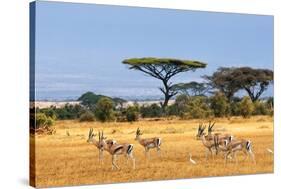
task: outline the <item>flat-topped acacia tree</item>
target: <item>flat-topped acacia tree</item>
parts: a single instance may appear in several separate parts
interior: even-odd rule
[[[163,87],[159,87],[160,91],[164,94],[164,102],[160,104],[164,110],[167,106],[170,99],[177,94],[177,91],[172,90],[172,82],[170,82],[170,79],[174,76],[180,73],[190,71],[194,71],[198,68],[205,68],[206,64],[198,61],[184,60],[175,59],[169,58],[158,58],[147,57],[143,58],[136,58],[126,59],[121,62],[130,66],[129,69],[137,70],[145,73],[146,74],[162,81],[163,85]]]

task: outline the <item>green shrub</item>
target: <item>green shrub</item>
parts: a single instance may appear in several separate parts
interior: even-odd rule
[[[140,112],[139,109],[138,105],[133,105],[135,106],[130,106],[126,108],[126,117],[127,121],[131,122],[136,121],[138,120]]]
[[[246,98],[245,96],[239,104],[240,108],[240,112],[243,117],[246,118],[251,116],[254,110],[254,106],[251,100],[247,95]]]
[[[240,107],[239,102],[231,102],[230,105],[230,114],[233,116],[237,116],[241,115],[240,111]]]
[[[53,125],[54,124],[54,120],[52,118],[47,116],[43,113],[36,113],[35,119],[36,121],[36,127],[37,129],[43,127],[49,127]]]
[[[160,117],[163,115],[163,110],[158,104],[154,103],[150,105],[144,105],[140,107],[140,113],[143,118],[147,118]]]
[[[270,110],[266,103],[265,103],[261,101],[258,100],[253,103],[254,107],[253,115],[268,115],[270,114]]]
[[[112,100],[106,97],[103,97],[99,99],[97,103],[94,112],[94,116],[95,114],[96,119],[102,122],[109,121],[111,121],[115,119],[114,110],[114,104]]]
[[[184,118],[187,111],[187,107],[188,108],[187,106],[189,99],[190,98],[186,95],[183,94],[178,96],[177,97],[175,101],[174,113],[176,113],[176,115],[182,117],[180,118]]]
[[[215,117],[224,117],[229,115],[230,109],[230,105],[227,98],[226,97],[223,93],[219,93],[219,92],[210,98],[210,106],[214,113]]]
[[[81,114],[79,118],[79,121],[82,122],[94,121],[94,114],[92,112],[88,111],[87,111],[86,112]]]
[[[213,113],[212,111],[206,102],[206,98],[201,96],[193,96],[195,97],[190,97],[187,103],[187,108],[186,106],[187,112],[186,110],[185,117],[187,118],[198,119],[198,118],[202,119],[203,118],[207,118],[213,115]]]

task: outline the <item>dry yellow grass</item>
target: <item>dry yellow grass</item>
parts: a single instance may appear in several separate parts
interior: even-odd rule
[[[248,119],[237,118],[225,119],[218,119],[215,127],[220,132],[226,132],[231,133],[239,138],[250,139],[253,143],[253,147],[256,158],[256,166],[250,161],[241,161],[244,157],[242,153],[238,154],[239,163],[229,162],[225,168],[222,155],[218,155],[213,161],[210,157],[209,161],[205,161],[205,150],[201,141],[195,140],[195,136],[199,120],[160,120],[156,121],[150,120],[144,120],[130,124],[131,123],[100,123],[96,122],[82,123],[75,121],[57,121],[55,127],[57,131],[55,135],[47,136],[35,136],[35,165],[36,175],[35,179],[37,187],[106,183],[156,180],[213,176],[265,173],[273,172],[273,155],[266,151],[267,147],[273,150],[273,121],[271,117],[259,117]],[[127,165],[124,156],[119,157],[117,163],[122,170],[111,171],[111,156],[105,151],[103,165],[99,164],[98,159],[98,151],[94,145],[86,143],[89,128],[93,127],[95,132],[103,129],[105,134],[109,138],[113,138],[120,142],[128,142],[134,144],[134,155],[136,159],[136,169],[132,170],[131,163]],[[145,160],[144,149],[134,140],[136,127],[140,127],[144,133],[143,138],[148,137],[157,136],[162,138],[162,156],[158,157],[155,150],[150,151],[150,161]],[[199,164],[193,165],[188,160],[188,153],[191,152],[194,160]],[[34,142],[34,138],[31,138],[31,142]]]

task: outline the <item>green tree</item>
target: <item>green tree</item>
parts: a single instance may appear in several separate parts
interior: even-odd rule
[[[115,119],[114,112],[114,104],[112,100],[106,97],[101,97],[103,98],[99,99],[96,105],[94,112],[94,114],[97,119],[98,120],[103,122],[107,121],[111,121]]]
[[[252,101],[253,102],[257,101],[263,93],[273,81],[273,71],[268,69],[256,69],[248,67],[241,67],[239,68],[235,68],[233,72],[233,80],[237,80],[235,81],[239,83],[240,88],[244,89],[248,94]]]
[[[246,98],[245,96],[239,104],[240,106],[240,111],[242,116],[245,118],[250,117],[252,114],[254,110],[254,106],[251,100],[247,95]]]
[[[87,111],[83,113],[82,113],[79,118],[79,121],[82,122],[87,122],[94,121],[94,114],[92,112],[88,111]]]
[[[126,110],[126,117],[127,121],[131,122],[136,121],[139,119],[140,111],[140,109],[138,105],[136,103],[135,105],[127,107]]]
[[[53,125],[54,121],[51,117],[46,116],[46,114],[42,113],[36,113],[35,119],[36,123],[36,129],[43,127],[49,127]]]
[[[161,107],[158,104],[154,103],[150,105],[144,105],[140,107],[140,111],[141,115],[143,118],[146,118],[151,117],[149,118],[157,117],[161,117],[163,115],[163,111]]]
[[[210,98],[210,106],[213,111],[215,116],[218,117],[223,117],[229,115],[230,107],[228,100],[224,94],[219,92],[218,91],[215,95]]]
[[[241,88],[239,84],[239,81],[235,78],[233,73],[235,68],[233,68],[219,67],[217,71],[212,74],[213,75],[208,76],[206,75],[202,77],[206,80],[207,80],[209,86],[214,90],[218,89],[220,93],[223,93],[228,100],[230,102],[236,92]]]
[[[206,97],[200,96],[192,96],[194,97],[190,97],[187,103],[187,110],[186,115],[185,113],[186,118],[191,118],[196,119],[201,118],[199,119],[206,118],[207,118],[213,115],[213,113],[209,106],[208,106],[207,102]]]
[[[177,94],[177,92],[172,90],[172,85],[171,78],[180,73],[185,72],[199,68],[205,68],[207,64],[197,61],[183,60],[163,58],[155,58],[147,57],[145,58],[134,58],[123,60],[123,63],[129,65],[129,69],[137,70],[142,72],[150,76],[160,80],[163,84],[163,87],[159,87],[160,91],[164,94],[164,101],[161,105],[163,109],[164,110],[165,110],[168,104],[168,102],[171,98]]]

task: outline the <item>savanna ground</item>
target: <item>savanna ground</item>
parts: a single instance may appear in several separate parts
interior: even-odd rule
[[[265,116],[256,116],[248,119],[244,119],[239,117],[233,117],[229,119],[216,119],[215,131],[222,133],[231,133],[237,138],[241,138],[250,139],[253,143],[253,149],[256,159],[256,164],[253,164],[250,160],[242,161],[244,157],[242,152],[237,155],[239,163],[236,165],[234,161],[230,161],[225,167],[222,155],[217,155],[213,161],[211,157],[206,161],[204,148],[201,141],[195,139],[199,120],[184,120],[170,119],[143,120],[133,123],[126,122],[122,123],[114,122],[110,123],[67,121],[57,121],[54,126],[57,131],[55,135],[37,135],[31,138],[31,143],[35,145],[35,169],[36,175],[35,179],[37,187],[70,185],[93,184],[120,182],[142,181],[213,176],[265,173],[273,172],[273,155],[266,151],[267,147],[273,150],[273,118]],[[111,170],[111,156],[106,152],[104,152],[104,161],[103,165],[98,162],[98,149],[93,145],[86,142],[88,135],[89,128],[93,128],[95,133],[99,130],[103,130],[108,139],[112,138],[121,143],[126,142],[134,144],[134,155],[136,159],[136,169],[132,171],[132,165],[130,161],[127,165],[124,155],[118,158],[117,163],[122,170]],[[161,157],[157,156],[156,150],[151,150],[150,155],[150,159],[146,160],[143,147],[134,140],[135,136],[135,131],[139,127],[143,132],[142,138],[158,136],[162,138],[161,152]],[[191,164],[188,159],[188,152],[192,153],[194,160],[198,163],[195,165]]]

